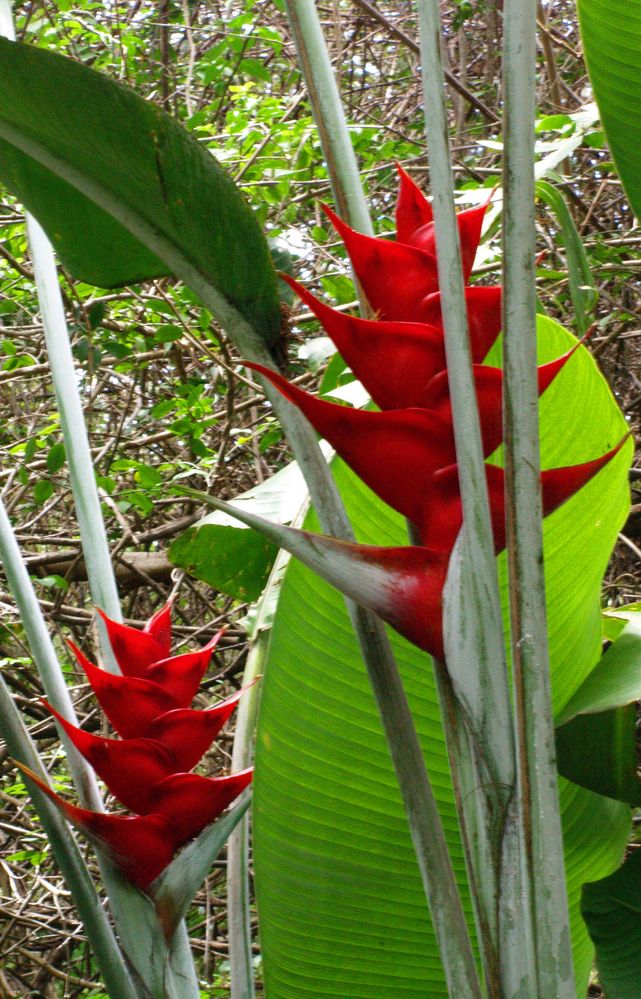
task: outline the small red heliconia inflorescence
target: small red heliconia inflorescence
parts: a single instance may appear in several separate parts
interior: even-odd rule
[[[316,316],[350,368],[366,389],[381,412],[354,409],[324,401],[292,385],[275,372],[256,364],[247,364],[270,380],[307,418],[352,469],[377,495],[411,522],[421,545],[390,549],[352,545],[353,558],[380,567],[383,583],[368,605],[414,643],[438,658],[443,659],[442,594],[452,550],[463,522],[457,470],[431,205],[407,174],[399,166],[400,188],[396,211],[396,241],[366,236],[351,229],[326,206],[326,212],[345,244],[355,274],[376,317],[375,321],[346,315],[322,303],[288,275],[281,275]],[[468,286],[465,290],[471,351],[485,458],[489,457],[502,442],[502,371],[482,363],[501,331],[501,287]],[[625,438],[614,448],[595,460],[579,465],[552,469],[542,472],[543,515],[549,514],[588,482],[620,450]],[[459,213],[458,222],[464,278],[467,285],[481,235],[487,204]],[[504,473],[501,467],[486,463],[496,553],[505,547]],[[539,394],[543,393],[579,347],[578,342],[572,350],[538,369]]]
[[[240,691],[213,707],[202,711],[190,707],[222,631],[200,650],[171,657],[171,603],[167,603],[140,630],[121,624],[101,613],[121,675],[110,673],[92,664],[77,647],[69,643],[111,725],[121,738],[107,738],[90,733],[66,721],[47,701],[43,702],[62,726],[69,739],[116,798],[133,815],[94,812],[67,802],[31,772],[27,773],[56,804],[68,820],[102,848],[127,879],[145,892],[181,848],[213,822],[252,781],[252,768],[227,776],[210,778],[191,773],[233,712],[240,697]]]

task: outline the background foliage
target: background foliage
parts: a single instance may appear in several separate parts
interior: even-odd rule
[[[192,501],[170,496],[166,485],[175,477],[226,498],[241,493],[288,462],[271,412],[191,292],[165,278],[114,294],[72,281],[63,273],[62,282],[124,613],[130,623],[141,623],[168,592],[178,591],[176,630],[182,642],[196,644],[210,637],[223,620],[231,624],[208,685],[238,686],[246,652],[245,604],[197,579],[171,565],[167,549],[202,513]],[[331,196],[281,4],[258,0],[107,3],[34,0],[16,6],[18,36],[84,62],[130,85],[180,119],[233,175],[271,238],[281,267],[293,266],[306,283],[337,303],[350,304],[354,291],[344,261],[317,203]],[[92,650],[91,613],[28,258],[21,208],[0,190],[0,486],[52,628],[60,640],[66,635]],[[595,116],[577,114],[590,100],[572,3],[540,6],[539,143],[542,170],[561,194],[580,236],[597,296],[583,294],[582,307],[598,327],[590,342],[635,430],[641,391],[635,245],[641,240],[608,157],[604,137]],[[416,32],[409,0],[330,0],[319,4],[378,233],[391,233],[396,160],[424,184],[428,181],[418,86]],[[16,772],[0,748],[0,995],[98,996],[90,956]],[[458,87],[450,89],[457,186],[463,192],[493,186],[499,175],[497,129],[499,21],[494,4],[444,1],[449,67]],[[6,587],[1,581],[0,665],[41,749],[49,754],[53,776],[62,790],[67,779],[51,721],[37,701],[40,691]],[[557,201],[541,196],[538,289],[543,307],[571,329],[583,329],[585,317],[567,288],[571,243],[556,238],[564,218]],[[213,871],[189,922],[206,997],[228,995],[225,967],[224,860]],[[308,386],[321,374],[326,391],[341,382],[340,365],[327,361],[327,344],[314,323],[294,306],[289,347],[291,373]],[[641,600],[639,491],[613,564],[604,595],[611,604]],[[499,243],[490,238],[480,270],[492,276],[497,266]],[[81,714],[93,708],[70,663],[68,669]]]

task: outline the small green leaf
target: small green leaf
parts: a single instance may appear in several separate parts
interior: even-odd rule
[[[60,470],[65,464],[65,448],[64,443],[60,442],[53,445],[50,449],[47,455],[46,462],[48,471],[52,474],[54,474]]]
[[[636,706],[631,704],[626,706],[597,714],[579,715],[556,730],[557,763],[560,774],[567,779],[599,794],[622,801],[634,806],[641,806],[641,782],[637,774],[636,733]]]
[[[44,504],[51,496],[54,491],[54,484],[49,480],[45,479],[41,479],[35,485],[33,493],[35,502],[40,505]]]

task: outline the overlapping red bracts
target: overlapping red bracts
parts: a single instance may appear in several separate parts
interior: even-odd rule
[[[237,693],[207,711],[189,708],[222,633],[218,632],[202,650],[170,657],[171,607],[168,603],[152,617],[142,631],[119,624],[102,614],[116,659],[124,675],[114,675],[92,664],[77,647],[69,643],[102,708],[121,739],[102,737],[72,725],[44,700],[70,740],[121,805],[135,815],[96,813],[65,801],[32,774],[28,774],[58,806],[69,820],[105,850],[122,873],[139,888],[146,892],[179,849],[216,819],[252,780],[251,768],[229,776],[210,778],[191,773],[234,710],[241,693]]]
[[[302,412],[348,464],[386,503],[410,520],[423,548],[367,550],[366,564],[385,569],[387,576],[375,573],[378,589],[368,587],[367,604],[418,646],[442,659],[442,593],[451,553],[462,524],[462,508],[457,471],[438,282],[435,238],[431,207],[409,176],[399,168],[400,189],[396,213],[397,241],[363,236],[352,229],[328,209],[324,209],[346,245],[355,274],[377,318],[370,320],[347,316],[319,301],[291,278],[284,278],[315,315],[381,411],[359,411],[316,398],[260,365],[248,365],[269,379]],[[502,371],[481,363],[498,337],[501,326],[501,287],[466,287],[466,296],[471,352],[485,459],[502,444]],[[542,473],[543,508],[546,516],[586,484],[618,451],[623,441],[606,454],[582,465],[547,470]],[[485,205],[458,214],[463,276],[468,282],[481,234]],[[496,552],[505,547],[505,510],[503,470],[490,463],[486,465]],[[577,346],[538,370],[539,393],[543,393],[573,356]],[[353,549],[354,565],[363,561],[363,549]]]

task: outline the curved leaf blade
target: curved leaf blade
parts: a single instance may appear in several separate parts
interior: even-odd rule
[[[206,150],[174,120],[130,90],[73,61],[47,51],[0,39],[0,179],[41,222],[61,259],[76,277],[102,287],[113,287],[172,272],[192,284],[206,284],[216,289],[230,309],[239,314],[268,345],[273,345],[279,333],[280,317],[275,275],[267,245],[254,216],[226,173]]]
[[[620,869],[605,879],[585,885],[581,908],[596,948],[596,957],[601,983],[611,999],[638,999],[640,993],[641,969],[641,860],[641,851],[637,848],[628,858]]]
[[[579,22],[588,72],[612,156],[634,214],[641,215],[641,159],[639,151],[641,147],[641,9],[627,0],[578,0]]]

